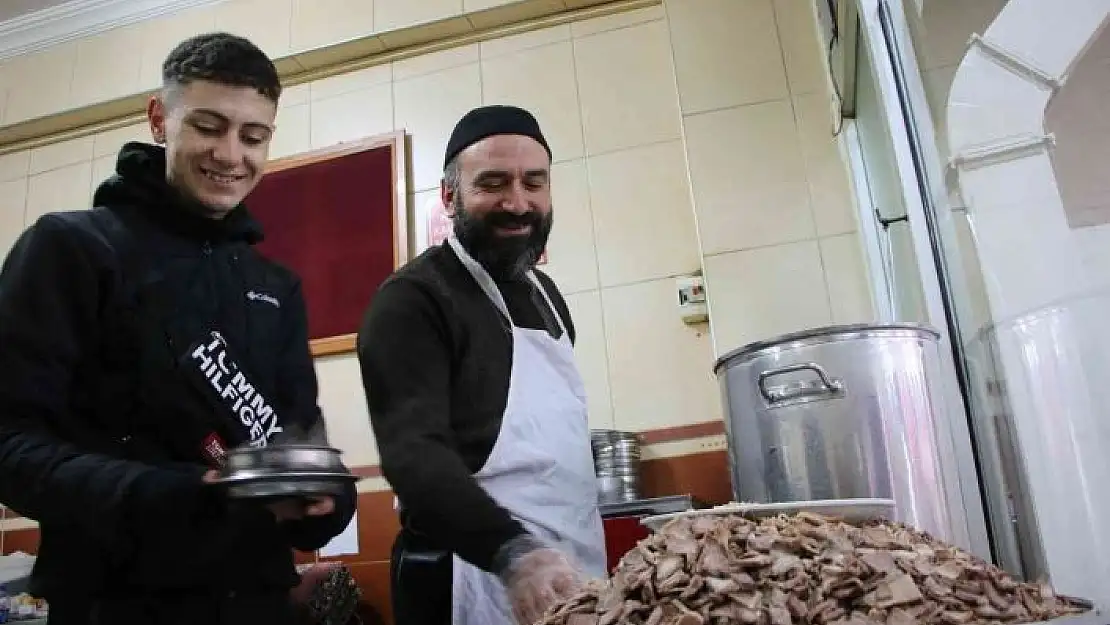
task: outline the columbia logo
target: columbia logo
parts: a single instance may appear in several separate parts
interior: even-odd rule
[[[280,307],[280,303],[277,299],[270,295],[253,291],[249,291],[246,295],[249,300],[266,302],[276,307]]]

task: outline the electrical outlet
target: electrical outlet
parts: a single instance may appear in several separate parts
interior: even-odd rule
[[[723,451],[727,450],[727,442],[723,436],[717,436],[719,437],[706,438],[699,442],[698,446],[699,450],[704,452],[713,451]]]

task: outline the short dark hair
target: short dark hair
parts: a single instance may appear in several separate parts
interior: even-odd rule
[[[273,62],[252,42],[242,37],[222,32],[196,35],[181,42],[167,55],[162,67],[163,86],[168,87],[187,84],[196,80],[208,81],[230,86],[253,88],[276,104],[282,92],[280,80]]]

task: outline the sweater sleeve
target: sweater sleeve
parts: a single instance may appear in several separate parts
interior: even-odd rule
[[[474,479],[452,442],[450,389],[451,359],[447,326],[431,298],[411,281],[391,280],[376,295],[362,325],[358,340],[358,353],[374,433],[380,451],[382,471],[404,508],[423,521],[419,531],[473,565],[493,573],[495,555],[506,542],[525,533],[525,529],[491,498]]]

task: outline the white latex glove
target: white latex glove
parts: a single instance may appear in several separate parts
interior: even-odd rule
[[[568,599],[583,586],[580,574],[559,550],[544,547],[532,550],[513,560],[504,576],[505,585],[509,601],[519,625],[531,625],[540,619],[546,610],[559,601]]]

